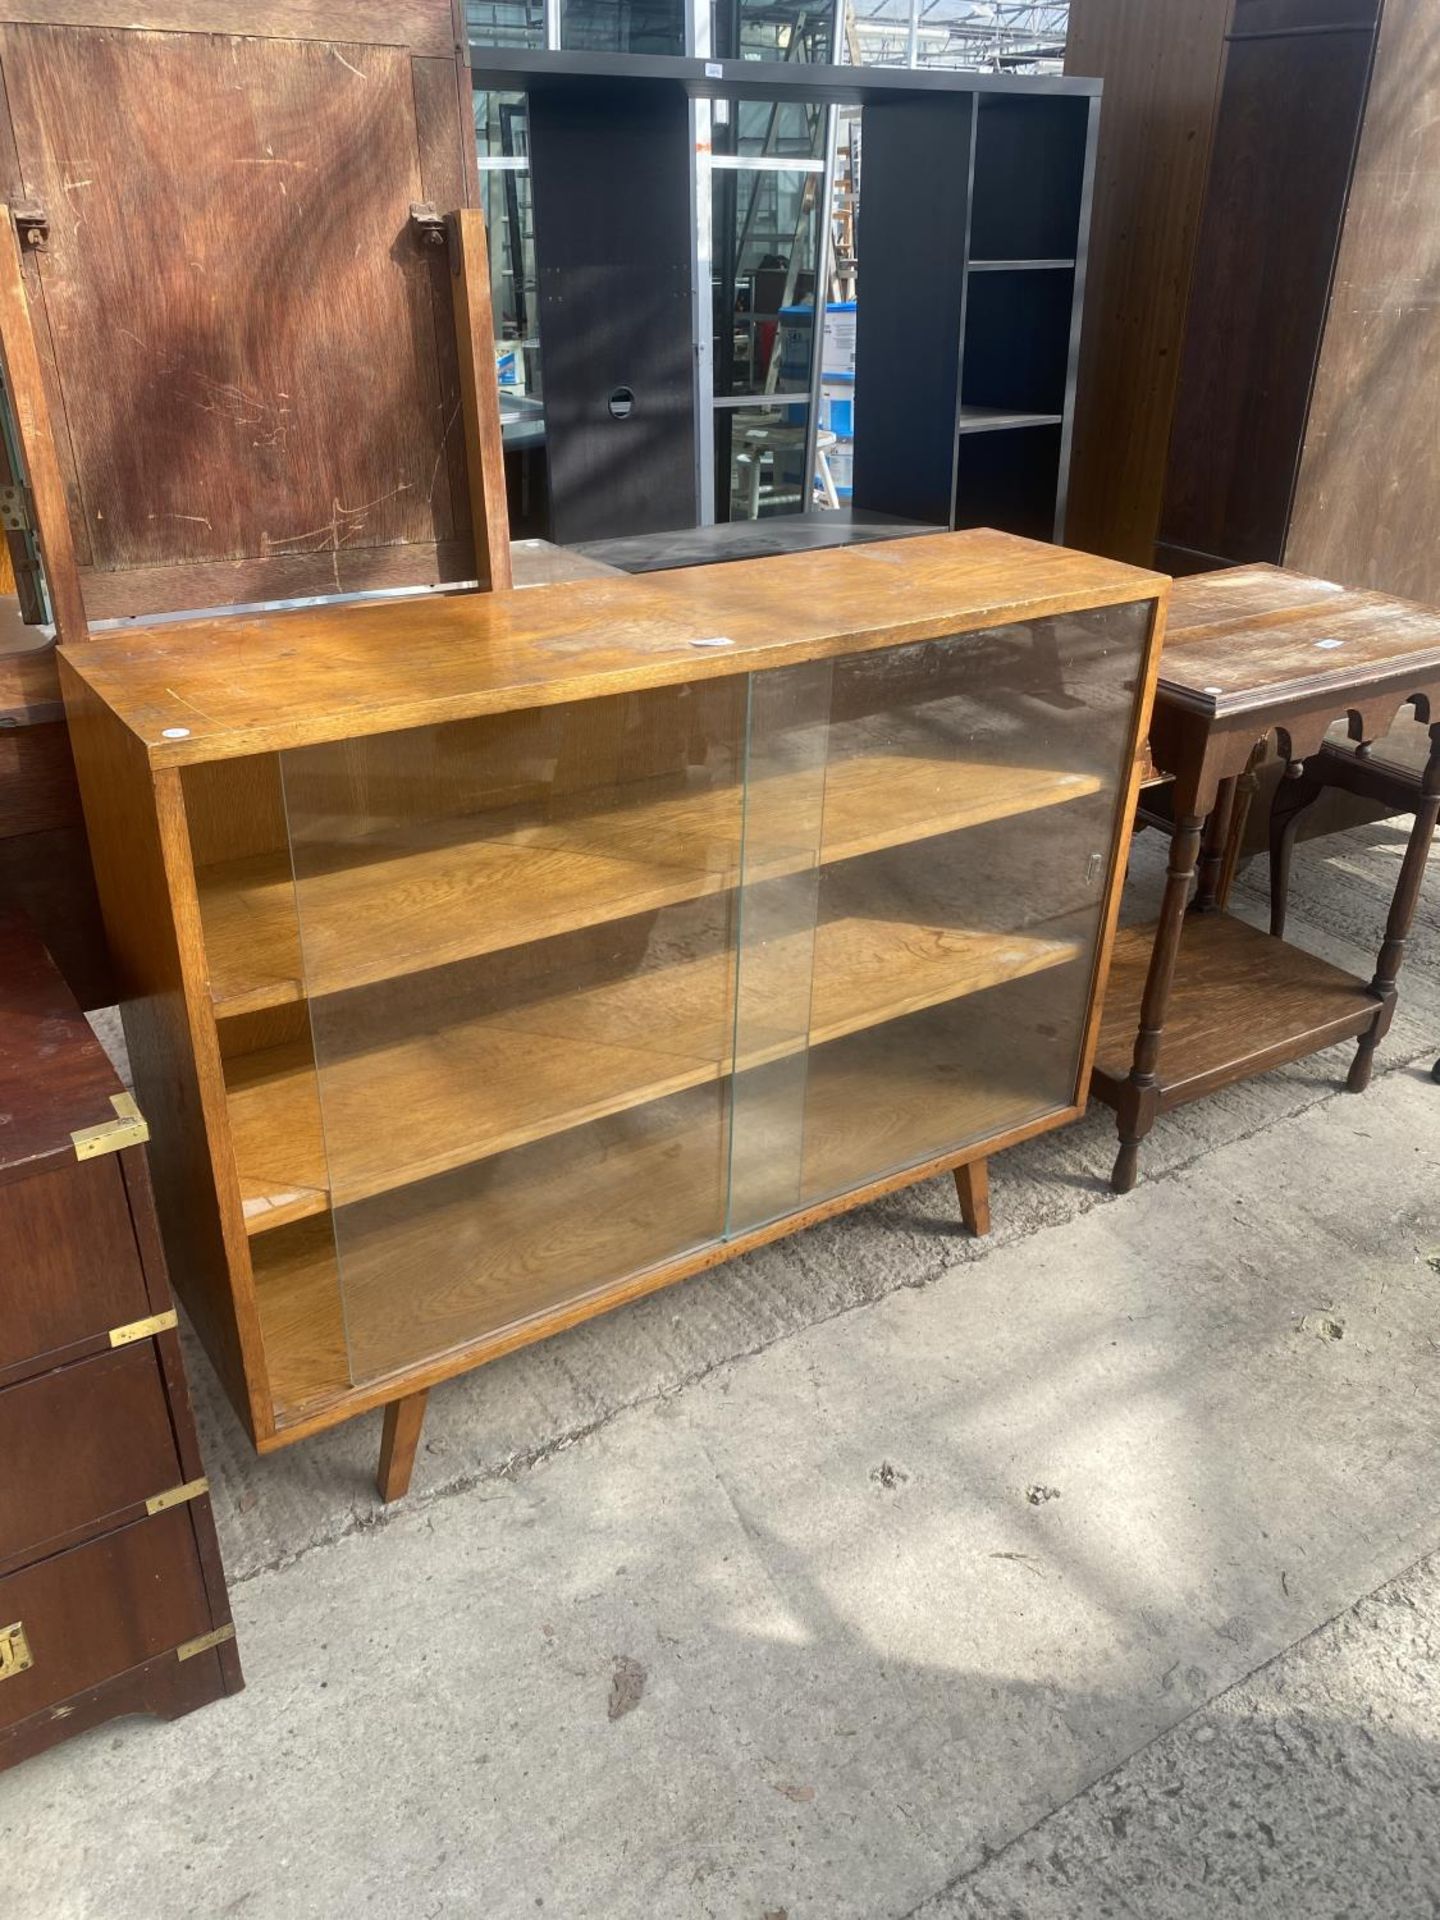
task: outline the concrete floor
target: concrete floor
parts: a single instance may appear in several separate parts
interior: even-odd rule
[[[1151,1138],[1142,1188],[1117,1202],[1104,1189],[1114,1125],[1103,1110],[996,1163],[994,1240],[980,1249],[955,1236],[953,1185],[934,1181],[498,1364],[435,1395],[412,1498],[383,1515],[368,1490],[378,1423],[368,1421],[257,1464],[196,1360],[194,1378],[249,1682],[245,1694],[168,1728],[135,1721],[100,1730],[0,1780],[0,1914],[82,1917],[556,1915],[568,1920],[1088,1920],[1088,1916],[1395,1916],[1440,1911],[1440,1564],[1433,1463],[1440,1394],[1440,1097],[1427,1072],[1440,1043],[1440,927],[1431,883],[1381,1074],[1364,1100],[1335,1091],[1349,1050],[1336,1050],[1167,1119]],[[1343,962],[1366,967],[1404,834],[1380,825],[1302,851],[1292,932]],[[1139,911],[1160,848],[1140,846]]]

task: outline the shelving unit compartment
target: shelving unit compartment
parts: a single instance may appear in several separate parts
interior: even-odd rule
[[[972,259],[988,261],[1075,258],[1077,251],[1084,184],[1090,101],[1078,97],[979,95],[978,99],[969,252]]]
[[[408,825],[402,850],[385,831],[372,840],[346,835],[304,873],[307,949],[303,960],[290,855],[284,850],[204,868],[197,877],[216,1013],[226,1018],[368,983],[722,892],[737,884],[743,830],[748,836],[750,871],[759,878],[809,866],[821,788],[810,770],[755,781],[744,820],[740,785],[679,778],[650,782],[625,797],[587,795],[590,812],[574,799],[518,818],[475,815]],[[822,860],[844,860],[882,846],[930,837],[1007,813],[1022,813],[1095,791],[1095,780],[1081,771],[1042,767],[1000,767],[983,759],[895,750],[877,739],[872,753],[861,738],[825,778]]]
[[[960,435],[956,457],[955,523],[960,527],[986,524],[1038,540],[1053,540],[1057,533],[1057,490],[1062,430],[1059,424],[1030,426],[1007,431]]]
[[[968,290],[962,370],[962,430],[965,410],[983,408],[1046,416],[1058,424],[1064,409],[1068,381],[1073,299],[1073,276],[1063,272],[996,271],[973,276]]]
[[[255,1236],[1014,978],[1068,964],[1083,948],[1083,936],[1062,923],[1024,930],[966,923],[961,910],[927,922],[906,918],[904,900],[890,902],[891,912],[846,912],[843,896],[818,926],[803,924],[736,955],[725,902],[706,902],[669,922],[630,923],[613,931],[612,951],[583,967],[552,952],[547,976],[506,1007],[504,985],[491,964],[439,973],[346,998],[317,1013],[324,1076],[318,1075],[308,1038],[258,1050],[230,1062],[228,1107],[247,1229]],[[736,994],[764,1011],[737,1033]],[[544,950],[516,958],[542,977],[548,971]],[[637,965],[649,938],[668,957]],[[803,1008],[804,1019],[786,1022],[784,1009]]]
[[[573,1309],[579,1318],[586,1294],[633,1276],[641,1293],[645,1271],[721,1238],[725,1222],[729,1090],[719,1084],[634,1108],[596,1123],[356,1204],[327,1217],[284,1228],[251,1242],[258,1302],[275,1398],[292,1421],[327,1395],[523,1324],[541,1313]]]

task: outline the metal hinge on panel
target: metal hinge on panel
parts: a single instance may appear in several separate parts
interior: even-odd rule
[[[48,215],[42,207],[32,201],[11,206],[11,214],[22,249],[29,251],[48,251],[49,227]]]
[[[0,528],[10,531],[36,532],[32,498],[29,487],[19,484],[7,484],[0,487]]]
[[[111,1329],[108,1336],[111,1348],[118,1348],[176,1328],[178,1323],[176,1310],[171,1309],[164,1312]]]
[[[434,248],[446,245],[446,227],[444,217],[437,213],[432,203],[411,203],[409,210],[410,223],[421,243]]]
[[[147,1514],[152,1516],[175,1506],[183,1504],[209,1492],[208,1478],[202,1477],[146,1499]]]
[[[30,1669],[33,1664],[33,1659],[22,1621],[0,1628],[0,1682]]]
[[[176,1649],[176,1657],[178,1661],[185,1661],[234,1639],[235,1631],[233,1624],[227,1624],[195,1639],[186,1642]]]
[[[149,1138],[148,1127],[131,1093],[124,1092],[110,1096],[117,1118],[72,1132],[71,1136],[77,1159],[86,1160],[146,1142]]]

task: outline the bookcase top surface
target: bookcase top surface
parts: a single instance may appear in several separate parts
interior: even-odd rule
[[[176,621],[106,633],[61,651],[68,690],[81,683],[125,724],[157,767],[195,763],[782,666],[970,632],[1052,615],[1165,597],[1167,576],[1012,535],[977,529],[640,576],[589,579],[547,587],[420,597]]]

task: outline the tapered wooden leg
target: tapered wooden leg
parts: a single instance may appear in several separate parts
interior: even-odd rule
[[[1389,913],[1385,937],[1370,988],[1380,1003],[1370,1028],[1361,1035],[1346,1083],[1349,1092],[1363,1092],[1369,1084],[1376,1047],[1388,1030],[1396,1003],[1398,978],[1440,811],[1440,721],[1430,727],[1431,752],[1422,778],[1421,794]]]
[[[974,1237],[986,1237],[990,1231],[990,1204],[987,1160],[980,1159],[954,1169],[955,1180],[963,1223]]]
[[[409,1489],[415,1456],[422,1428],[428,1392],[421,1391],[390,1403],[385,1406],[377,1484],[381,1500],[389,1502],[403,1498]]]
[[[1169,999],[1182,936],[1185,912],[1202,836],[1203,815],[1176,813],[1166,883],[1146,979],[1131,1071],[1120,1091],[1116,1123],[1121,1142],[1111,1177],[1111,1188],[1119,1194],[1132,1190],[1137,1176],[1139,1144],[1153,1125],[1158,1103],[1158,1064]]]

